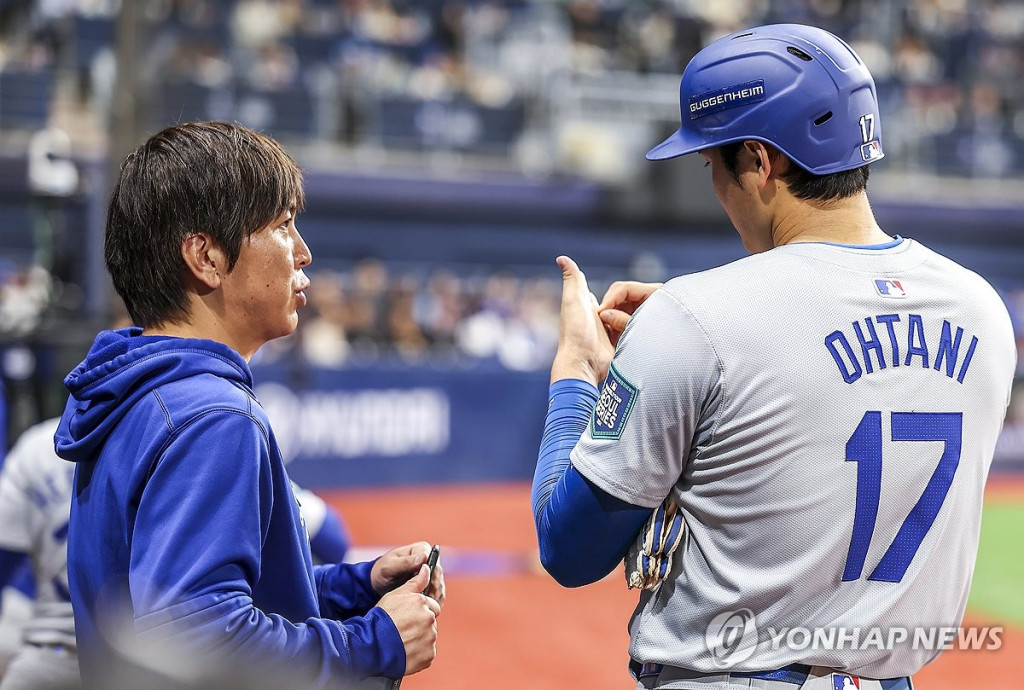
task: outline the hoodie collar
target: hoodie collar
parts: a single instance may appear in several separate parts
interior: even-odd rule
[[[65,378],[64,383],[70,394],[67,405],[55,438],[58,454],[66,459],[76,461],[93,459],[95,450],[134,404],[160,386],[179,380],[207,373],[236,382],[251,392],[252,376],[247,363],[236,351],[219,342],[201,339],[160,336],[143,336],[141,328],[132,327],[98,334],[85,360]]]

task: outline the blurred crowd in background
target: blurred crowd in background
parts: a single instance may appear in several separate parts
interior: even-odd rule
[[[395,271],[377,259],[366,259],[355,264],[348,270],[310,270],[311,287],[308,293],[309,302],[295,334],[265,346],[258,361],[271,361],[284,354],[299,355],[311,365],[325,367],[356,365],[397,359],[405,363],[450,366],[469,360],[487,360],[513,370],[537,370],[549,367],[557,344],[561,283],[557,276],[527,278],[504,272],[465,276],[450,268]]]
[[[630,168],[638,146],[629,126],[602,127],[603,119],[620,117],[656,129],[678,117],[672,89],[644,88],[643,78],[662,75],[674,81],[695,51],[718,36],[753,25],[784,21],[816,24],[846,37],[867,62],[879,86],[890,166],[982,178],[1024,174],[1024,3],[1008,0],[722,0],[712,3],[688,0],[136,0],[146,34],[141,83],[149,86],[154,123],[195,117],[233,119],[306,144],[347,148],[437,150],[499,155],[511,165],[535,174],[556,172],[611,177]],[[110,109],[116,64],[114,30],[118,0],[5,0],[0,3],[0,68],[12,80],[27,72],[37,75],[35,87],[24,86],[25,109],[39,111],[31,88],[49,89],[51,100],[77,138],[102,138]],[[3,116],[4,91],[0,83],[0,127],[6,127]]]

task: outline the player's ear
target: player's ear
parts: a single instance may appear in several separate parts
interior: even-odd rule
[[[222,275],[227,273],[227,258],[225,254],[208,234],[200,232],[189,235],[183,241],[181,247],[181,255],[193,278],[210,290],[220,287]]]
[[[781,165],[784,157],[775,147],[756,140],[749,140],[744,142],[744,151],[751,163],[752,167],[758,174],[758,187],[764,186],[773,173],[778,174],[781,170]]]

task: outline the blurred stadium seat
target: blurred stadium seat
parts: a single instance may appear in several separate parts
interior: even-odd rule
[[[370,119],[374,137],[383,147],[408,147],[416,149],[465,151],[472,150],[505,153],[515,144],[523,130],[525,118],[523,105],[517,104],[502,108],[485,108],[466,101],[456,102],[423,101],[404,98],[383,98],[374,103],[374,114]]]
[[[114,19],[110,17],[97,16],[86,16],[77,14],[73,16],[74,67],[78,69],[88,69],[96,55],[104,49],[109,49],[113,47],[115,33]]]
[[[233,119],[254,128],[272,132],[284,141],[296,138],[307,138],[313,135],[316,124],[313,95],[306,87],[298,85],[278,90],[266,91],[251,89],[237,89],[233,95],[234,102]]]
[[[161,106],[159,117],[160,127],[175,123],[200,120],[234,120],[234,107],[231,94],[227,90],[210,87],[190,81],[180,81],[161,84],[159,96]]]
[[[53,71],[45,70],[0,70],[0,128],[7,130],[11,129],[32,130],[46,127],[50,112],[50,105],[55,82]]]

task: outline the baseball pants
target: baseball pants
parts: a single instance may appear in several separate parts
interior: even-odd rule
[[[26,645],[22,646],[17,654],[11,661],[0,683],[0,690],[81,690],[82,686],[80,678],[77,655],[73,652],[61,647]]]

